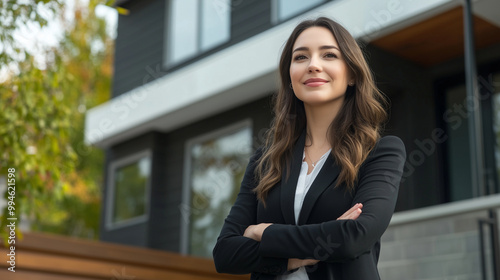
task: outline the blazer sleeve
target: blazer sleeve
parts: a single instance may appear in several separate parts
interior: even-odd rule
[[[260,246],[260,255],[265,257],[315,259],[328,262],[338,262],[356,258],[369,251],[380,238],[388,226],[394,211],[406,156],[404,144],[397,136],[387,136],[380,139],[376,146],[367,158],[360,169],[358,185],[352,203],[363,203],[362,214],[355,220],[336,220],[324,222],[319,224],[291,225],[274,224],[266,228],[263,233]]]
[[[251,158],[246,170],[237,199],[225,221],[213,251],[213,256],[216,269],[218,273],[245,274],[255,272],[278,275],[287,272],[288,258],[280,258],[260,256],[259,252],[260,242],[254,240],[243,236],[245,229],[250,225],[256,224],[257,199],[256,195],[252,190],[256,187],[256,182],[254,178],[254,171],[257,160],[263,152],[260,147]]]

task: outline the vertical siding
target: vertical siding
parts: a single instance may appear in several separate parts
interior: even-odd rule
[[[166,5],[167,1],[161,0],[142,0],[140,1],[130,1],[122,6],[131,12],[127,15],[119,15],[117,35],[115,46],[114,74],[112,96],[115,97],[134,88],[143,85],[145,80],[150,81],[158,77],[152,77],[151,71],[156,72],[160,76],[162,75],[161,71],[157,71],[157,66],[161,68],[163,61],[164,35],[165,25]]]
[[[152,167],[153,177],[152,186],[150,196],[151,201],[150,206],[150,218],[148,222],[148,247],[158,249],[163,249],[178,252],[174,249],[165,247],[166,237],[168,234],[168,230],[170,223],[175,222],[169,215],[168,209],[168,205],[166,202],[171,195],[168,191],[166,184],[167,177],[165,173],[165,169],[166,161],[170,156],[167,152],[164,140],[167,134],[156,132],[152,142],[153,154],[154,154]]]
[[[420,148],[415,144],[416,139],[424,139],[430,137],[431,133],[436,126],[436,104],[432,78],[429,74],[413,64],[369,44],[366,49],[368,53],[369,60],[368,62],[373,71],[378,86],[390,99],[390,118],[384,133],[399,136],[406,145],[407,157],[407,164],[404,169],[403,179],[399,191],[399,196],[396,210],[401,211],[438,204],[444,200],[440,191],[443,187],[438,180],[439,174],[438,153],[433,153],[427,156],[422,164],[415,164],[413,160],[408,164],[409,155]]]
[[[271,26],[271,0],[233,0],[231,8],[232,12],[231,17],[231,41],[234,43],[238,42],[269,29]]]

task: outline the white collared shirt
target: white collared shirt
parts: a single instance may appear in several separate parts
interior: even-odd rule
[[[305,197],[316,177],[320,171],[325,162],[327,157],[331,151],[330,148],[318,161],[313,168],[310,174],[307,174],[308,170],[308,163],[304,161],[305,157],[305,150],[303,153],[302,163],[300,172],[297,184],[294,202],[294,207],[295,221],[297,225],[298,219],[303,203]],[[305,267],[301,267],[293,273],[286,275],[281,275],[276,278],[278,280],[309,280]]]

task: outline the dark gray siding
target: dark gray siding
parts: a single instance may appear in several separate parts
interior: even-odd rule
[[[114,77],[113,82],[112,96],[115,97],[154,79],[154,73],[161,69],[163,61],[163,57],[165,21],[166,9],[165,5],[166,1],[160,0],[143,0],[139,1],[130,1],[122,6],[131,12],[127,15],[119,15],[118,20],[118,24],[117,37],[115,43]]]
[[[373,71],[378,87],[390,98],[390,118],[384,133],[400,137],[405,144],[408,157],[411,153],[419,149],[414,140],[429,138],[436,126],[436,111],[435,96],[432,78],[428,72],[414,64],[373,46],[369,45],[366,49],[369,55],[369,64]],[[400,189],[396,212],[438,204],[443,201],[442,191],[443,185],[439,180],[438,153],[432,153],[426,157],[422,164],[417,164],[413,161],[407,161]]]
[[[150,215],[148,223],[148,229],[147,247],[154,248],[163,248],[162,238],[157,238],[168,234],[168,226],[172,219],[168,215],[168,205],[166,202],[170,194],[165,186],[166,184],[165,167],[168,156],[166,152],[166,148],[164,145],[165,134],[156,132],[154,137],[151,142],[153,149],[153,159],[152,170],[153,174],[150,197]]]
[[[231,26],[231,40],[234,44],[264,31],[271,27],[271,0],[233,0],[232,3]]]

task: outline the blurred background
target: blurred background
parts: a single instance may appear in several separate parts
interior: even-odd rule
[[[234,202],[250,156],[265,141],[263,137],[272,120],[271,97],[278,87],[277,67],[283,45],[298,22],[324,15],[340,22],[360,42],[380,88],[391,102],[390,117],[384,133],[400,137],[406,145],[407,155],[396,211],[382,242],[379,269],[382,279],[500,279],[499,213],[500,209],[500,2],[496,0],[375,0],[183,0],[99,1],[95,0],[21,1],[0,0],[0,181],[3,241],[8,240],[9,197],[7,179],[8,167],[16,170],[15,214],[17,218],[18,273],[7,272],[8,263],[1,264],[0,276],[6,279],[161,279],[250,279],[246,276],[217,275],[210,255],[224,220]],[[1,253],[10,253],[5,241]],[[61,263],[56,269],[50,262]]]

